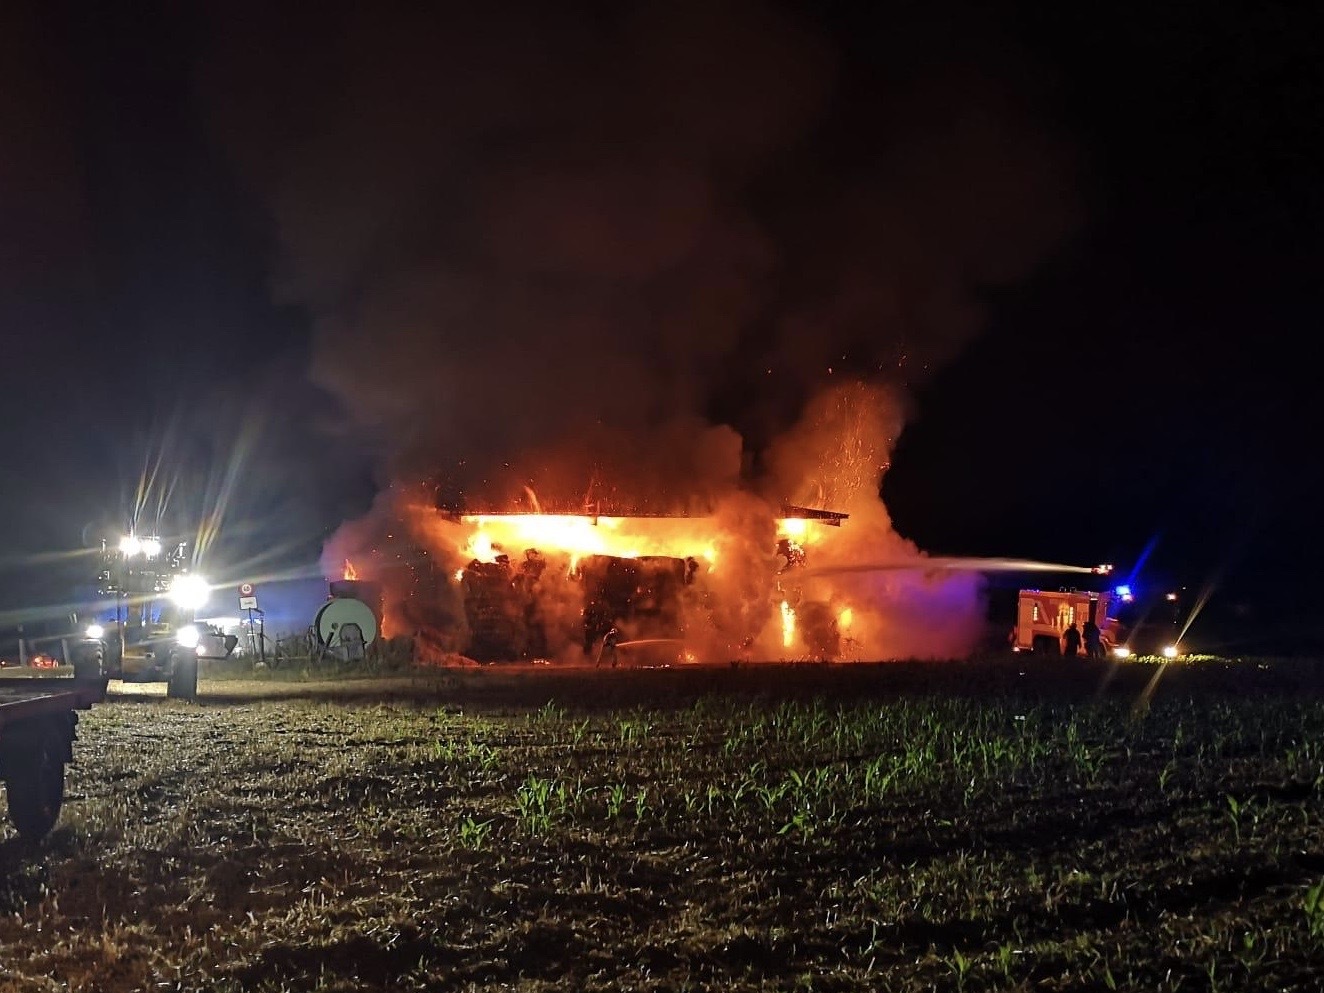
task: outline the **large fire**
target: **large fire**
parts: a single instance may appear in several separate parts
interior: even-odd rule
[[[352,562],[348,558],[344,560],[342,572],[342,579],[346,581],[357,581],[359,577],[358,573]]]
[[[710,569],[718,566],[718,529],[711,517],[636,517],[551,514],[460,515],[458,522],[470,530],[461,553],[473,561],[492,563],[502,554],[520,553],[526,549],[536,549],[545,554],[568,555],[572,571],[580,558],[590,555],[603,555],[631,559],[645,556],[690,557],[703,560]],[[798,550],[815,538],[809,519],[785,518],[776,521],[778,539],[787,539]]]
[[[963,655],[982,620],[976,578],[930,570],[914,545],[896,534],[878,496],[888,426],[867,415],[872,395],[860,393],[833,398],[807,430],[789,439],[778,474],[781,494],[803,503],[776,503],[734,484],[710,496],[707,514],[641,515],[545,512],[531,491],[528,505],[538,512],[446,513],[408,488],[393,493],[362,526],[349,526],[328,549],[328,556],[353,555],[357,568],[345,558],[345,578],[364,573],[382,584],[391,630],[410,633],[436,654],[463,655],[482,660],[594,661],[613,645],[626,661],[848,660]]]
[[[568,640],[589,656],[609,628],[619,626],[625,651],[640,646],[679,657],[760,657],[841,658],[846,652],[837,617],[851,617],[852,607],[838,594],[827,594],[830,602],[816,628],[798,622],[797,611],[808,593],[794,574],[812,552],[839,531],[847,515],[793,508],[807,516],[782,515],[760,522],[760,539],[721,516],[628,516],[538,513],[447,515],[427,507],[414,507],[413,523],[428,545],[457,563],[448,574],[461,589],[470,628],[500,641],[500,634],[487,629],[526,622],[508,615],[538,614],[538,646],[561,656]],[[773,599],[775,631],[758,614],[759,586]],[[745,603],[731,616],[730,604],[713,602],[727,599],[730,590],[741,590]],[[562,631],[551,646],[543,644],[548,626]]]

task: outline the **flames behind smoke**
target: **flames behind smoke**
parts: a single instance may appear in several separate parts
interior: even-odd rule
[[[504,555],[517,567],[533,551],[543,562],[534,594],[548,635],[546,654],[570,662],[581,658],[583,593],[577,581],[580,562],[588,555],[692,557],[704,602],[688,602],[685,649],[691,657],[708,660],[821,658],[824,626],[834,628],[838,646],[831,658],[951,657],[968,651],[979,633],[982,614],[977,576],[924,570],[924,555],[894,532],[877,491],[900,422],[897,402],[884,390],[853,384],[818,396],[801,423],[774,448],[772,490],[765,495],[734,488],[716,496],[705,514],[671,517],[625,517],[563,513],[448,514],[426,501],[421,490],[392,489],[371,516],[347,526],[327,545],[326,562],[339,563],[350,557],[386,587],[389,629],[413,634],[445,651],[462,652],[468,639],[461,580],[471,562],[489,563]],[[783,488],[797,500],[850,514],[841,525],[805,517],[787,517],[775,491]],[[823,574],[798,571],[777,551],[783,538],[816,566],[847,566],[857,571]]]

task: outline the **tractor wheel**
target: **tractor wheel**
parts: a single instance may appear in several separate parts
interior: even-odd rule
[[[178,656],[174,660],[167,686],[167,697],[175,699],[196,700],[198,681],[198,662],[196,653],[189,652]]]
[[[87,652],[76,654],[73,660],[74,676],[76,683],[82,686],[96,689],[99,697],[104,699],[107,690],[110,677],[106,670],[104,653],[98,648],[95,652]]]
[[[87,648],[78,645],[73,653],[72,664],[74,671],[74,678],[82,682],[94,682],[102,678],[105,673],[104,653],[99,647]]]
[[[10,819],[21,837],[28,842],[38,841],[51,831],[58,819],[64,796],[64,757],[69,745],[61,740],[59,729],[51,727],[32,737],[31,750],[11,757],[8,777],[5,781]]]

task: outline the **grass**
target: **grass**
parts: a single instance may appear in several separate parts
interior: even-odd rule
[[[1316,667],[1242,665],[1033,667],[1018,661],[906,667],[796,667],[707,672],[515,673],[493,670],[407,683],[408,699],[391,699],[377,682],[335,699],[243,699],[226,683],[199,706],[158,699],[114,700],[83,715],[62,825],[38,850],[0,841],[0,990],[622,990],[1315,990],[1324,953],[1324,707]]]

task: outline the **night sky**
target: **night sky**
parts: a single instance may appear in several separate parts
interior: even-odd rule
[[[931,552],[1132,565],[1148,544],[1155,581],[1215,590],[1210,610],[1321,636],[1312,591],[1322,548],[1319,374],[1324,77],[1310,5],[1146,4],[1093,14],[1062,4],[508,5],[489,13],[458,6],[426,16],[374,6],[176,5],[149,3],[99,8],[6,5],[0,16],[0,329],[8,354],[0,587],[6,611],[61,598],[83,559],[61,557],[123,526],[145,467],[160,464],[143,513],[184,534],[222,508],[210,568],[226,579],[312,567],[323,540],[393,478],[428,476],[473,493],[508,463],[523,468],[590,436],[608,472],[666,447],[666,468],[702,476],[699,455],[724,424],[744,438],[744,473],[758,477],[761,450],[832,377],[868,376],[904,389],[909,416],[883,487],[897,529]]]

